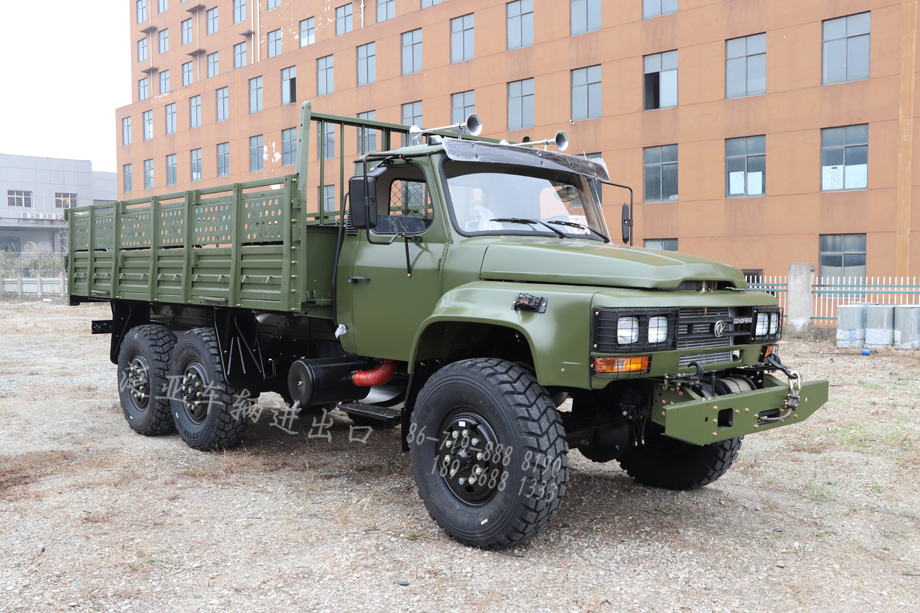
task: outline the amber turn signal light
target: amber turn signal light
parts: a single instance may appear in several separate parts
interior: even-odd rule
[[[649,369],[651,360],[651,356],[638,356],[607,358],[594,358],[594,372],[600,374],[611,373],[643,372]]]
[[[773,344],[775,345],[767,345],[764,350],[763,360],[764,359],[770,355],[776,353],[778,350],[778,345]]]

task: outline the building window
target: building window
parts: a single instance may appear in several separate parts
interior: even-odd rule
[[[244,67],[247,65],[247,42],[242,42],[234,45],[234,69]]]
[[[132,122],[131,117],[126,117],[122,119],[122,134],[123,146],[131,145],[132,141],[132,132],[131,134]]]
[[[870,38],[870,11],[856,15],[823,21],[823,84],[830,84],[869,78]]]
[[[154,175],[153,160],[149,159],[143,161],[144,169],[144,189],[147,190],[154,188]]]
[[[849,277],[864,278],[866,274],[866,234],[832,234],[832,235],[819,235],[819,257],[820,267],[819,276],[823,278],[832,277]]]
[[[176,154],[171,154],[166,156],[166,170],[167,180],[166,182],[167,186],[172,186],[177,184],[177,167]]]
[[[55,193],[55,208],[59,208],[63,209],[74,208],[77,206],[77,199],[78,195],[75,193]]]
[[[669,145],[666,146],[644,148],[644,188],[645,192],[644,201],[649,202],[672,201],[678,199],[678,145]]]
[[[644,239],[644,247],[650,249],[665,251],[678,251],[678,238],[673,238],[671,239]]]
[[[280,5],[280,0],[268,0],[267,3],[267,10],[272,10],[279,7]]]
[[[207,62],[208,78],[216,77],[219,73],[218,52],[216,52],[207,55]]]
[[[296,67],[289,67],[281,71],[281,82],[282,92],[281,90],[282,105],[286,105],[294,103],[297,99],[296,92]]]
[[[249,172],[263,171],[263,136],[261,135],[249,137],[250,162]]]
[[[168,7],[168,0],[158,0],[158,13],[162,13],[166,11]]]
[[[192,84],[193,80],[193,66],[192,62],[187,62],[182,65],[182,74],[183,86],[188,86]]]
[[[262,111],[262,77],[261,76],[249,80],[249,113],[252,114],[257,113]]]
[[[334,93],[334,70],[333,55],[329,55],[317,59],[317,95],[321,96]]]
[[[376,140],[376,130],[370,128],[358,127],[358,153],[363,154],[377,151]],[[376,111],[369,111],[357,114],[358,119],[376,120]]]
[[[395,0],[377,0],[377,21],[378,23],[395,17]]]
[[[149,140],[153,138],[153,127],[152,110],[148,110],[143,112],[142,118],[143,128],[143,141]]]
[[[182,45],[190,44],[192,40],[192,18],[181,21],[181,41]]]
[[[451,124],[464,123],[468,115],[475,112],[475,90],[468,91],[451,94]],[[464,128],[463,132],[468,133]]]
[[[281,28],[268,33],[268,57],[270,58],[281,54],[282,50],[282,33]]]
[[[517,0],[506,4],[507,26],[507,49],[510,50],[525,47],[532,46],[534,38],[533,21],[533,0]]]
[[[190,171],[191,181],[194,182],[201,181],[202,177],[202,153],[200,148],[190,150]]]
[[[357,47],[357,85],[360,86],[371,84],[375,82],[376,74],[375,42],[371,42]]]
[[[573,70],[571,74],[571,85],[572,89],[571,96],[572,120],[579,120],[597,118],[601,117],[601,65]]]
[[[821,134],[821,156],[822,172],[821,187],[822,191],[861,189],[867,189],[868,137],[868,124],[822,129]]]
[[[508,83],[508,130],[516,130],[534,127],[534,82],[532,78]]]
[[[133,191],[132,164],[125,164],[123,167],[123,190],[125,193],[129,193]]]
[[[734,98],[764,94],[766,90],[766,34],[758,34],[750,36],[733,39],[726,41],[726,98]]]
[[[207,25],[207,34],[210,35],[216,33],[218,30],[218,7],[213,7],[215,8],[208,9],[206,13]]]
[[[421,7],[422,9],[430,7],[436,5],[440,4],[442,0],[421,0]]]
[[[570,4],[571,26],[571,35],[573,36],[597,30],[601,28],[601,0],[571,0]]]
[[[417,101],[411,103],[403,104],[401,108],[401,124],[409,126],[415,125],[423,128],[423,123],[422,110],[423,106],[422,101]],[[419,137],[414,137],[413,142],[409,143],[407,136],[409,136],[404,134],[402,138],[403,146],[419,144]]]
[[[465,61],[471,60],[475,57],[474,46],[474,15],[473,13],[459,17],[450,20],[451,42],[451,63],[459,63]]]
[[[402,74],[407,75],[422,71],[422,29],[417,29],[402,34],[401,38],[402,46]]]
[[[245,0],[233,0],[234,24],[240,23],[246,19],[246,4]]]
[[[320,122],[317,134],[317,157],[324,159],[333,159],[335,156],[335,124],[332,123]]]
[[[138,62],[145,61],[147,58],[147,39],[146,37],[137,41],[137,58]]]
[[[282,131],[282,164],[286,166],[295,164],[297,151],[297,128],[291,128]]]
[[[765,135],[726,139],[725,143],[726,151],[726,197],[760,196],[765,194]]]
[[[140,24],[147,20],[146,7],[146,0],[137,0],[136,5],[136,9],[137,23]]]
[[[229,176],[229,142],[217,144],[217,161],[218,177],[224,177]]]
[[[229,94],[228,87],[224,87],[216,90],[216,121],[219,122],[225,121],[229,119]]]
[[[201,127],[201,95],[190,97],[189,102],[190,129]]]
[[[169,41],[168,28],[158,32],[158,53],[163,54],[169,50]]]
[[[320,199],[323,213],[337,210],[336,204],[335,189],[335,185],[326,185],[321,188],[318,188],[318,196]]]
[[[138,98],[140,101],[148,99],[148,88],[147,77],[138,80]]]
[[[678,0],[643,0],[643,19],[647,19],[677,12],[678,8]]]
[[[678,54],[676,50],[662,53],[644,56],[644,96],[645,100],[644,109],[649,110],[678,106],[678,82],[677,78]]]
[[[159,76],[160,86],[159,93],[163,94],[168,92],[170,88],[169,79],[169,70],[165,70],[161,72],[160,71]]]
[[[13,207],[19,207],[32,208],[32,191],[14,190],[8,190],[8,206]]]
[[[336,20],[336,35],[341,35],[352,31],[352,3],[335,8]]]
[[[176,106],[175,102],[165,106],[165,116],[166,134],[168,135],[176,132]]]
[[[315,40],[315,34],[314,17],[310,17],[310,18],[300,21],[300,46],[302,47],[314,44]]]

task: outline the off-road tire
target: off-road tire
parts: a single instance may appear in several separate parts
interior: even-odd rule
[[[464,544],[485,549],[499,549],[529,540],[547,525],[556,513],[566,489],[568,449],[561,420],[551,398],[531,373],[520,366],[500,359],[477,358],[453,363],[436,372],[426,383],[419,394],[406,436],[410,446],[412,469],[420,495],[433,520],[452,538]],[[446,471],[442,477],[440,464],[447,453],[446,440],[459,441],[445,434],[457,424],[464,429],[467,423],[480,442],[490,437],[503,447],[499,455],[484,463],[485,473],[498,477],[493,481],[480,482],[476,485],[483,490],[478,501],[464,499],[474,487],[458,485]],[[453,447],[463,453],[471,448]]]
[[[123,339],[119,353],[117,373],[120,402],[125,419],[133,430],[148,437],[172,433],[175,429],[169,402],[166,396],[170,358],[177,339],[169,329],[159,325],[143,325],[130,329]],[[137,393],[138,389],[135,385],[142,382],[130,370],[132,366],[139,368],[143,366],[146,373],[146,398],[134,398],[131,391]]]
[[[233,387],[227,382],[223,371],[215,332],[208,328],[195,328],[184,333],[174,348],[170,368],[170,377],[178,377],[180,383],[190,370],[200,370],[201,387],[207,389],[209,394],[208,402],[201,407],[202,411],[197,420],[187,407],[181,389],[170,397],[170,406],[176,428],[182,438],[190,447],[203,451],[217,450],[231,447],[239,442],[247,426],[247,413],[244,407],[233,406],[241,397],[241,390]]]
[[[727,472],[739,453],[742,443],[742,436],[703,446],[693,445],[672,439],[661,434],[661,427],[656,424],[650,424],[646,429],[646,444],[635,447],[618,460],[622,468],[638,482],[648,486],[676,490],[691,490],[700,488],[715,481]]]

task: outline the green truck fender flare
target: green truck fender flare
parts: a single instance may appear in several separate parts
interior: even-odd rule
[[[598,288],[503,282],[477,281],[457,287],[445,293],[437,303],[430,317],[423,321],[414,339],[409,359],[410,373],[420,354],[426,354],[424,343],[434,339],[428,334],[436,329],[439,323],[475,323],[505,327],[521,333],[529,344],[538,381],[544,386],[574,387],[587,389],[589,385],[589,329],[591,301]],[[514,303],[520,294],[527,294],[547,300],[544,313],[515,309]]]

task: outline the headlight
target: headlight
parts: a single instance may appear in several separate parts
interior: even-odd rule
[[[774,312],[770,314],[769,335],[776,335],[778,330],[779,322],[779,313]]]
[[[618,344],[628,344],[637,342],[639,333],[639,323],[637,317],[619,317],[617,325],[617,340]]]
[[[668,335],[668,326],[667,317],[663,316],[657,316],[649,318],[648,333],[648,339],[649,343],[657,343],[666,342]]]
[[[768,330],[770,317],[768,313],[762,312],[757,314],[757,320],[755,332],[755,337],[760,337],[766,335]]]

